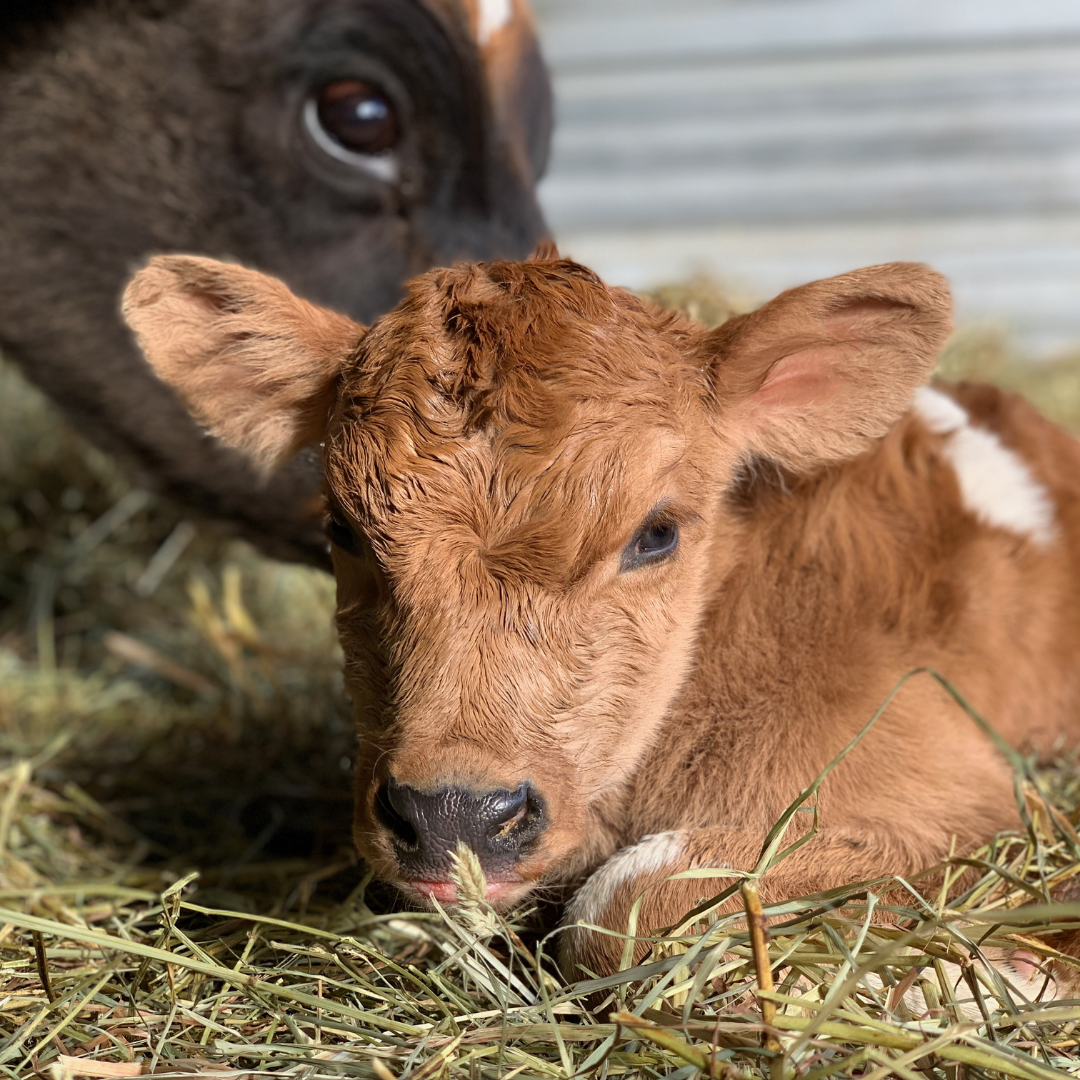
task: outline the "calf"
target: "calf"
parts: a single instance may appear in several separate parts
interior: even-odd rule
[[[180,392],[202,424],[270,474],[302,446],[321,445],[340,630],[358,730],[355,842],[374,870],[416,899],[454,900],[450,853],[464,840],[483,862],[493,903],[513,904],[540,882],[580,882],[569,916],[622,930],[634,899],[647,890],[639,928],[670,925],[710,888],[698,880],[664,880],[687,867],[753,867],[771,824],[864,724],[904,673],[926,664],[947,675],[1010,743],[1043,753],[1080,735],[1080,447],[1020,401],[988,387],[935,388],[924,384],[951,326],[946,281],[918,264],[876,266],[787,291],[757,311],[708,332],[606,285],[575,263],[542,254],[529,261],[437,269],[413,281],[404,302],[369,329],[294,298],[280,283],[239,267],[183,256],[156,258],[128,287],[124,311],[155,371]],[[910,873],[1018,823],[1009,764],[936,681],[912,679],[820,791],[821,832],[764,877],[766,899],[802,895],[881,875]],[[594,971],[612,968],[622,948],[617,939],[578,935],[575,957]]]
[[[284,276],[295,290],[367,320],[398,302],[402,281],[434,265],[462,258],[524,258],[546,230],[534,193],[547,156],[551,97],[526,0],[2,0],[0,18],[0,347],[93,438],[134,470],[140,482],[154,486],[201,514],[231,521],[250,539],[277,556],[326,562],[318,513],[320,474],[316,458],[302,456],[261,486],[244,457],[204,436],[169,389],[151,376],[116,315],[116,295],[134,267],[155,251],[188,249],[238,258]]]

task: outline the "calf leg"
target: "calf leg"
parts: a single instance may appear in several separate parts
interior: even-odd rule
[[[584,922],[626,934],[632,907],[643,896],[635,933],[645,937],[680,920],[688,911],[729,884],[720,877],[668,880],[671,875],[697,867],[749,871],[758,862],[762,837],[731,829],[699,829],[655,834],[617,853],[592,874],[567,906],[566,923]],[[847,829],[813,839],[768,872],[758,884],[765,904],[832,889],[853,882],[916,872],[932,860],[933,854],[924,851],[918,854]],[[624,939],[579,928],[566,931],[562,952],[563,966],[569,977],[581,977],[587,970],[602,976],[617,971],[624,946]],[[720,910],[734,911],[741,907],[741,899],[735,895]],[[640,960],[649,950],[647,941],[635,945],[635,960]]]
[[[675,924],[701,902],[722,891],[730,882],[720,877],[667,880],[671,875],[694,868],[750,870],[758,861],[762,839],[737,830],[703,829],[655,834],[615,854],[588,879],[567,906],[566,923],[584,922],[626,934],[632,907],[643,896],[635,933],[640,938]],[[877,839],[873,842],[845,829],[832,835],[815,837],[764,875],[758,885],[763,901],[767,904],[892,875],[905,876],[925,868],[932,858]],[[1045,1000],[1076,991],[1076,973],[1040,965],[1036,957],[1024,950],[1008,953],[990,950],[987,956],[1018,1000]],[[624,951],[624,939],[576,927],[565,932],[560,959],[568,978],[615,973]],[[1065,942],[1054,942],[1055,947],[1080,956],[1079,934]],[[926,1007],[915,990],[905,998],[914,1014],[920,1015]],[[637,941],[634,948],[634,962],[642,961],[651,947],[647,941]],[[734,895],[719,910],[734,912],[742,907],[742,896]],[[975,1002],[960,1007],[976,1021],[982,1016]],[[963,975],[957,967],[954,972],[957,988],[962,986]]]

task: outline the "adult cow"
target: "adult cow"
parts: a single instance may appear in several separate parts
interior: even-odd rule
[[[245,535],[278,556],[325,561],[325,540],[311,514],[319,483],[315,460],[299,460],[262,485],[244,457],[203,436],[169,389],[152,376],[116,315],[116,297],[126,276],[145,255],[156,250],[194,250],[235,258],[274,272],[302,294],[367,321],[394,304],[405,277],[454,259],[525,255],[546,230],[533,191],[545,163],[550,132],[550,91],[524,0],[10,0],[0,13],[0,345],[96,442],[118,455],[146,481],[210,516],[233,520]]]

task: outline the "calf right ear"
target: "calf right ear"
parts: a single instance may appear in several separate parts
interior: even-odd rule
[[[704,337],[706,365],[726,435],[735,445],[798,470],[859,453],[889,429],[910,405],[914,390],[926,380],[951,329],[951,302],[946,279],[921,264],[892,263],[863,269],[789,290],[749,315],[735,318]]]
[[[341,371],[363,336],[364,328],[349,319],[299,299],[275,278],[232,264],[190,256],[158,256],[130,281],[123,298],[123,315],[157,376],[175,388],[197,420],[222,441],[246,454],[262,472],[269,473],[299,449],[322,438],[336,395]]]

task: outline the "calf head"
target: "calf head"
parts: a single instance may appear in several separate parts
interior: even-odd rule
[[[458,266],[416,278],[402,304],[369,329],[298,300],[276,281],[239,267],[186,257],[157,258],[129,285],[124,311],[153,367],[181,393],[203,425],[270,472],[306,443],[321,443],[338,598],[338,621],[360,740],[356,772],[356,842],[377,873],[419,895],[451,900],[450,855],[461,840],[476,850],[487,872],[491,899],[512,902],[537,882],[588,864],[596,802],[625,784],[662,729],[665,713],[694,666],[696,630],[740,541],[740,520],[723,496],[748,458],[767,458],[801,472],[862,451],[901,415],[949,330],[949,298],[943,279],[923,267],[901,264],[870,268],[787,292],[758,311],[708,333],[603,284],[588,270],[550,254],[524,262]]]

